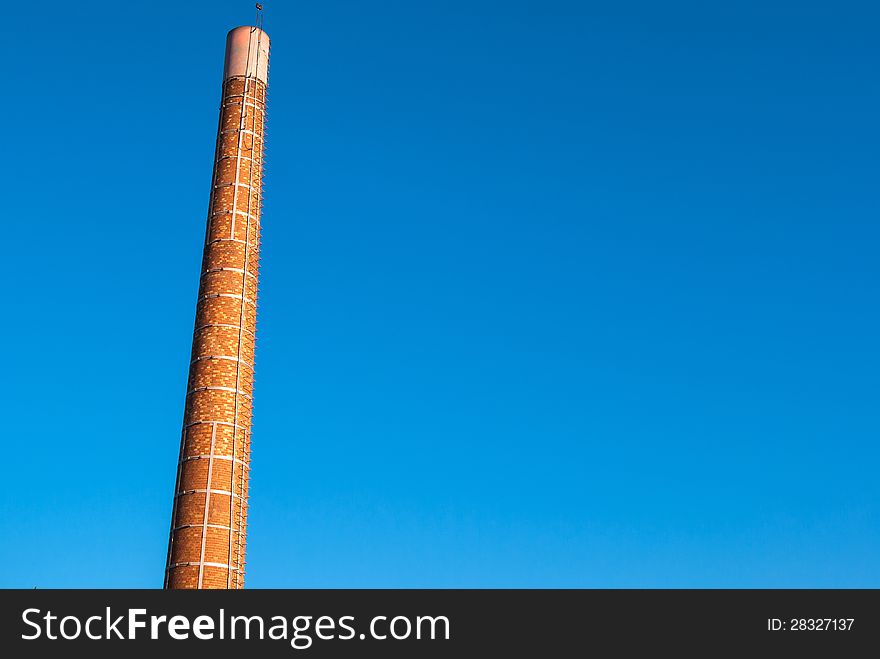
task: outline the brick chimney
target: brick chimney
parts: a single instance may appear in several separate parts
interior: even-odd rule
[[[269,36],[257,27],[243,26],[231,30],[227,35],[220,115],[186,399],[164,585],[167,589],[242,588],[244,583],[249,461],[250,451],[265,118],[269,49]]]

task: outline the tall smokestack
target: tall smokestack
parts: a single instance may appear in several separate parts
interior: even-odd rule
[[[246,26],[233,29],[227,35],[221,106],[186,400],[164,585],[169,589],[242,588],[244,583],[247,506],[251,426],[266,95],[268,78],[269,36],[259,28]]]

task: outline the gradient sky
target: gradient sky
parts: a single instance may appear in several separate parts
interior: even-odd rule
[[[371,1],[269,2],[264,26],[273,39],[247,578],[248,587],[841,587],[880,586],[880,346],[880,194],[880,54],[877,3],[752,1],[746,2]],[[161,587],[211,172],[225,32],[253,20],[251,2],[46,2],[7,5],[2,26],[7,100],[3,103],[6,295],[0,334],[4,345],[1,587]]]

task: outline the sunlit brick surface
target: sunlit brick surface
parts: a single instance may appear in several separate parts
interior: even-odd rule
[[[182,438],[165,581],[166,588],[242,588],[244,583],[245,545],[256,322],[266,85],[261,79],[238,77],[224,79],[212,190],[198,298]]]

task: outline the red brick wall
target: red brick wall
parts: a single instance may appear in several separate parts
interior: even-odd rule
[[[212,188],[195,325],[165,582],[165,588],[242,588],[244,583],[245,547],[256,319],[266,84],[257,78],[233,77],[224,82]]]

